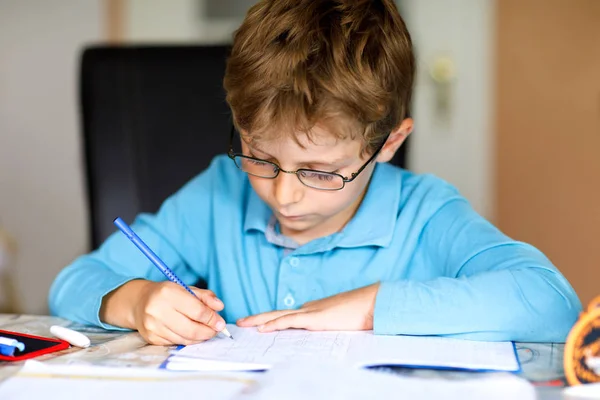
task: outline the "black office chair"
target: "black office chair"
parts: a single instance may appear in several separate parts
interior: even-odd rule
[[[227,151],[231,119],[222,83],[228,49],[224,46],[203,47],[197,46],[136,46],[108,47],[100,46],[85,49],[82,56],[80,92],[91,234],[91,247],[96,249],[115,229],[112,221],[117,215],[130,222],[139,212],[154,212],[167,197],[208,166],[214,156]]]
[[[91,248],[97,248],[114,230],[113,220],[117,215],[129,222],[140,212],[155,212],[167,197],[208,166],[213,157],[227,151],[231,117],[222,83],[228,51],[228,46],[96,46],[85,49],[82,56],[80,82],[81,107],[91,234]],[[402,167],[405,163],[404,145],[392,162]]]

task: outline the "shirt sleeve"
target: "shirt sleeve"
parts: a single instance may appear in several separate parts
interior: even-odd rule
[[[528,244],[511,240],[473,210],[465,199],[449,201],[435,213],[424,228],[420,240],[423,247],[428,254],[427,260],[442,270],[442,276],[428,281],[406,281],[382,282],[377,296],[374,314],[374,331],[380,334],[440,335],[476,340],[503,340],[541,342],[563,342],[581,310],[581,304],[573,289],[565,278],[539,250]]]
[[[214,167],[206,170],[165,201],[156,214],[140,214],[131,226],[134,231],[159,257],[171,269],[187,284],[195,284],[201,278],[206,279],[208,250],[215,247],[211,245],[210,223],[212,204],[211,188],[217,172]],[[123,233],[116,231],[96,251],[80,257],[60,272],[51,286],[49,297],[50,313],[80,323],[100,326],[106,329],[120,329],[100,321],[99,312],[103,297],[128,281],[135,279],[144,279],[163,282],[166,278]],[[207,251],[199,251],[200,247]]]

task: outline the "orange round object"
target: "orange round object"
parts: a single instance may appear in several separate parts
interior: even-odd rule
[[[588,360],[593,357],[600,357],[600,296],[594,299],[589,305],[586,311],[582,313],[570,332],[567,339],[564,350],[564,369],[567,380],[570,385],[576,385],[590,383],[600,382],[600,376],[588,364]]]

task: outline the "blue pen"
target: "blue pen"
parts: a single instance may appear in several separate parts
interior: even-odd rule
[[[12,357],[14,354],[15,348],[22,352],[25,348],[25,345],[21,342],[15,339],[0,336],[0,355]]]
[[[178,277],[175,274],[133,231],[119,216],[114,221],[114,223],[126,237],[130,239],[135,245],[169,280],[181,286],[191,294],[197,297],[193,291]],[[232,336],[228,331],[226,327],[221,332],[226,336],[233,340]]]

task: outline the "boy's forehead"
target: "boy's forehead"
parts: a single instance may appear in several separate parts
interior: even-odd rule
[[[323,125],[314,125],[308,132],[302,131],[287,132],[278,130],[256,134],[248,134],[244,132],[242,136],[244,140],[250,147],[261,150],[270,148],[286,146],[299,147],[304,150],[308,150],[312,149],[317,150],[322,150],[336,148],[342,148],[360,146],[362,143],[360,139],[351,137],[351,135],[340,135],[333,132]]]

